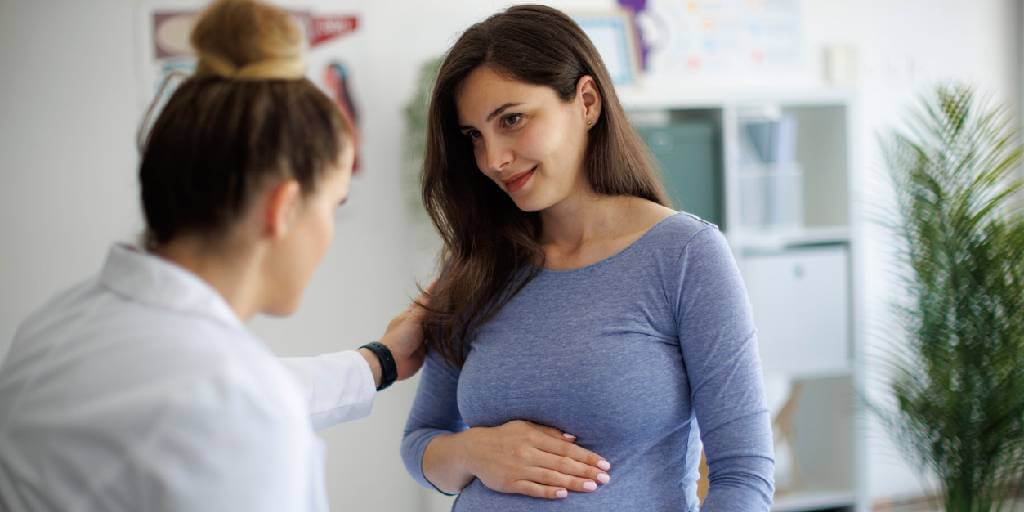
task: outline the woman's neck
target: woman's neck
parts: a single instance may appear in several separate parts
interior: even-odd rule
[[[261,287],[258,277],[258,259],[255,250],[247,250],[241,247],[227,247],[213,250],[208,242],[198,237],[180,237],[151,251],[155,255],[180,266],[190,271],[205,281],[220,294],[242,322],[245,322],[261,310]]]
[[[571,252],[579,249],[592,242],[620,236],[628,224],[630,212],[638,198],[623,196],[607,196],[589,192],[580,192],[541,212],[542,228],[541,245],[557,247],[564,251]]]

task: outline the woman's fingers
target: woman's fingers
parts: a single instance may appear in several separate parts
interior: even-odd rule
[[[570,477],[576,477],[580,479],[604,484],[610,481],[610,476],[603,470],[597,467],[582,463],[570,457],[548,453],[543,453],[538,455],[539,459],[537,465],[548,470],[554,471]]]
[[[542,450],[552,454],[570,458],[574,460],[599,469],[606,472],[611,468],[610,464],[602,457],[592,452],[565,440],[555,439],[550,436],[546,436],[540,447]]]
[[[472,458],[476,465],[472,472],[487,487],[496,491],[522,494],[540,498],[557,499],[570,492],[588,493],[611,481],[607,470],[611,467],[602,457],[574,444],[575,439],[556,429],[517,419],[498,427],[470,429],[480,437]]]
[[[591,492],[597,489],[597,482],[591,479],[577,477],[555,470],[539,467],[535,467],[530,470],[528,479],[533,482],[552,487],[564,488],[570,491],[584,493]]]
[[[537,428],[547,435],[558,440],[570,442],[574,442],[576,440],[576,436],[568,433],[564,433],[561,431],[552,427],[549,427],[541,425],[535,425]]]
[[[421,289],[421,293],[414,299],[410,302],[406,309],[400,316],[403,318],[408,317],[420,322],[427,313],[426,307],[429,307],[430,297],[436,284],[436,280],[428,285],[425,289]]]
[[[568,496],[568,491],[564,488],[544,485],[526,480],[520,480],[513,483],[511,491],[520,494],[537,498],[554,499],[562,499]]]

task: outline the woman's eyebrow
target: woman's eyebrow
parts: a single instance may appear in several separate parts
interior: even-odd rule
[[[518,106],[522,103],[506,103],[496,109],[487,116],[486,121],[491,121],[495,116],[499,115],[508,108]]]
[[[509,108],[519,106],[523,103],[506,103],[497,108],[489,114],[486,118],[485,122],[491,121],[495,116],[499,115],[504,111]],[[464,130],[473,129],[473,126],[467,125],[463,125],[459,126],[459,130]]]

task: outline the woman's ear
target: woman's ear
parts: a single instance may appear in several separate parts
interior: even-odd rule
[[[585,125],[589,128],[596,124],[600,116],[602,107],[602,98],[595,81],[592,76],[586,75],[579,79],[577,85],[576,96],[582,105]]]
[[[270,188],[266,194],[263,204],[263,213],[262,217],[264,222],[263,234],[274,239],[279,239],[284,237],[292,226],[301,205],[301,188],[296,180],[289,179],[280,182]]]

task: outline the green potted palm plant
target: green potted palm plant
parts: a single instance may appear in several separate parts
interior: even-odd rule
[[[436,78],[442,61],[442,57],[433,57],[422,63],[417,71],[412,94],[403,109],[404,128],[403,132],[402,173],[402,195],[410,218],[415,221],[427,224],[429,220],[424,209],[420,193],[420,178],[426,147],[426,139],[428,108]]]
[[[1021,182],[1016,175],[1022,152],[1013,116],[1005,109],[979,99],[969,86],[953,84],[938,87],[934,93],[922,100],[904,129],[895,131],[882,142],[898,205],[888,224],[898,236],[898,263],[904,287],[894,306],[900,336],[885,358],[889,371],[885,381],[893,402],[871,405],[908,455],[936,476],[945,511],[968,512],[1019,510],[1013,504],[1024,477],[1024,228],[1019,199]]]

